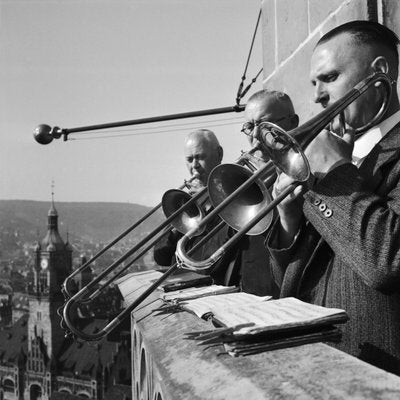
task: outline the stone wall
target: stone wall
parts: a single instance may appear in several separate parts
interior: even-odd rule
[[[264,79],[263,84],[264,88],[285,91],[292,99],[301,124],[321,110],[320,106],[313,103],[313,92],[309,77],[309,61],[314,46],[321,36],[334,27],[348,21],[357,19],[374,20],[386,25],[400,35],[400,2],[396,0],[263,0],[261,4],[262,8],[262,27]]]

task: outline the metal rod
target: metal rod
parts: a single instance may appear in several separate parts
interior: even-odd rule
[[[218,114],[244,111],[245,105],[236,105],[234,106],[210,109],[188,112],[174,114],[130,120],[123,121],[110,123],[99,124],[68,129],[63,129],[63,133],[69,134],[72,133],[87,131],[111,128],[149,123],[161,122],[171,120],[190,118]]]
[[[62,136],[64,141],[68,141],[68,135],[74,133],[106,129],[126,126],[160,122],[174,120],[212,115],[244,111],[245,105],[238,104],[233,106],[209,109],[173,114],[151,117],[115,122],[100,124],[84,126],[73,128],[65,128],[53,127],[53,128],[46,124],[42,124],[37,127],[34,132],[34,137],[37,142],[44,145],[49,144],[54,139],[58,139]]]

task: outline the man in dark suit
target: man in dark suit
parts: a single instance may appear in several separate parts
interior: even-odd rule
[[[190,187],[189,191],[192,195],[207,186],[208,177],[212,169],[221,163],[223,155],[223,150],[218,140],[213,131],[206,129],[199,129],[188,134],[184,142],[184,153],[186,166],[190,175]],[[175,229],[172,229],[168,235],[157,242],[154,248],[153,255],[157,264],[164,267],[168,267],[176,261],[175,256],[176,246],[178,241],[184,235]],[[193,258],[200,260],[206,259],[218,248],[228,240],[230,232],[227,225],[218,232],[199,249],[194,253]],[[229,263],[233,262],[235,252],[231,250],[223,259],[216,263],[210,273],[216,285],[225,283],[225,272]],[[215,218],[213,222],[208,225],[204,233],[190,240],[189,247],[192,247],[198,240],[202,238],[219,222],[219,218]],[[177,270],[175,274],[179,274],[182,270]],[[205,208],[210,207],[206,203]]]
[[[281,289],[280,297],[293,296],[322,306],[344,308],[351,318],[343,327],[343,339],[338,348],[389,371],[400,374],[400,119],[400,109],[395,80],[398,75],[398,38],[391,30],[377,23],[366,21],[353,21],[331,30],[318,41],[311,59],[311,82],[314,87],[315,101],[325,108],[342,97],[359,82],[375,72],[385,72],[391,79],[392,94],[387,109],[380,122],[364,133],[356,136],[353,131],[370,121],[381,106],[385,86],[380,83],[373,85],[345,110],[346,129],[342,137],[332,132],[341,130],[339,118],[334,119],[331,130],[323,129],[305,150],[315,182],[311,185],[299,187],[278,206],[279,218],[272,229],[267,243],[273,260],[273,274]],[[294,180],[282,173],[274,184],[273,196],[278,194]]]
[[[238,261],[232,274],[234,281],[240,285],[242,291],[259,295],[271,295],[278,298],[279,290],[272,277],[268,255],[264,246],[265,234],[253,236],[245,236],[239,243],[240,252],[238,255]],[[252,95],[247,102],[244,114],[245,121],[241,131],[246,134],[252,147],[259,145],[254,133],[258,131],[263,122],[269,122],[275,124],[288,131],[298,126],[299,119],[295,111],[291,100],[289,96],[281,91],[269,90],[260,90]],[[254,153],[253,162],[258,169],[269,159],[259,150]]]

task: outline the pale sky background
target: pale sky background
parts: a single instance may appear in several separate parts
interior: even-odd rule
[[[128,136],[100,139],[101,135],[75,134],[69,137],[75,141],[55,140],[47,146],[36,144],[32,135],[36,126],[41,123],[68,128],[234,105],[237,90],[247,57],[260,6],[259,0],[0,0],[0,199],[14,199],[51,200],[51,180],[55,181],[55,201],[99,201],[128,202],[154,206],[167,189],[180,186],[188,175],[185,168],[182,147],[184,137],[195,125],[180,126],[173,132],[149,134],[151,125],[121,128]],[[233,162],[248,145],[240,129],[244,113],[205,117],[203,121],[227,119],[213,124],[235,124],[213,128],[225,150],[224,162]],[[261,24],[246,77],[248,84],[262,66]],[[261,75],[249,94],[263,88]],[[193,118],[167,124],[194,123]],[[157,130],[172,130],[161,125]],[[202,122],[197,126],[211,126]]]

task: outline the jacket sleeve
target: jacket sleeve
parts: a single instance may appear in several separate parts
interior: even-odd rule
[[[182,236],[179,232],[173,229],[167,235],[162,238],[155,244],[153,252],[154,259],[157,264],[161,266],[168,266],[172,265],[172,261],[175,254],[176,247],[177,243]]]
[[[293,273],[290,270],[292,265],[305,265],[311,257],[316,246],[318,244],[319,236],[313,227],[303,219],[299,229],[294,238],[293,242],[286,248],[280,247],[277,239],[278,235],[277,231],[278,227],[278,221],[276,221],[267,236],[265,244],[270,256],[272,275],[277,285],[281,288],[283,285],[284,280],[289,274],[292,278]]]
[[[387,294],[398,291],[400,279],[400,162],[395,159],[381,171],[381,184],[376,188],[372,188],[370,182],[362,177],[359,170],[353,164],[345,164],[331,171],[306,194],[303,209],[306,217],[334,251],[335,255],[351,268],[368,286]]]

